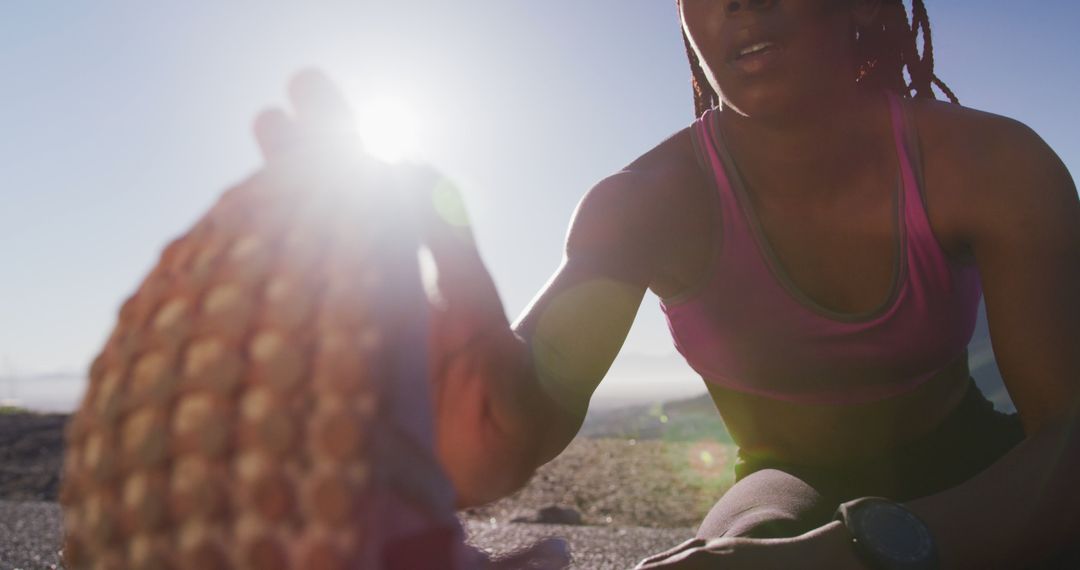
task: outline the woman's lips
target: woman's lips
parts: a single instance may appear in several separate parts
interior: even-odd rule
[[[779,45],[772,42],[758,42],[739,50],[729,63],[734,67],[745,74],[758,74],[769,70],[779,64],[779,57],[783,50]]]

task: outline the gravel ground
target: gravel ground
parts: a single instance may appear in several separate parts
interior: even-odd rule
[[[679,529],[665,528],[570,526],[514,523],[492,526],[487,522],[465,521],[470,543],[493,554],[501,554],[527,546],[547,537],[563,537],[569,542],[574,562],[570,568],[596,570],[629,570],[643,558],[670,548],[692,537],[696,529],[690,528]]]
[[[0,570],[37,570],[55,568],[58,561],[56,553],[59,549],[61,534],[61,520],[59,507],[56,503],[44,502],[32,502],[0,501]]]
[[[51,414],[0,413],[0,500],[54,500],[58,491],[63,447],[63,428],[67,419],[67,415]]]
[[[527,486],[513,495],[489,505],[467,511],[468,517],[483,520],[494,519],[500,523],[535,514],[536,509],[551,506],[570,508],[580,512],[585,524],[600,526],[678,528],[696,527],[731,483],[733,479],[732,463],[735,453],[733,447],[714,442],[696,442],[577,438],[556,459],[541,467]]]
[[[461,513],[472,544],[495,555],[511,552],[551,535],[568,539],[575,559],[574,569],[632,568],[642,558],[669,548],[689,538],[714,501],[730,483],[732,447],[712,442],[578,438],[557,458],[541,468],[526,488],[496,503]],[[60,540],[60,515],[56,501],[63,444],[64,415],[0,414],[0,570],[37,570],[55,567]],[[538,510],[555,506],[579,516],[584,525],[573,526],[514,523],[515,518],[535,519]]]
[[[671,547],[692,536],[694,529],[657,529],[634,527],[601,527],[505,523],[493,525],[489,522],[471,519],[464,521],[472,544],[493,554],[502,554],[527,546],[543,538],[555,536],[569,540],[574,558],[571,568],[592,570],[629,569],[644,557]],[[56,568],[61,529],[59,507],[56,503],[0,501],[0,570],[40,570]]]

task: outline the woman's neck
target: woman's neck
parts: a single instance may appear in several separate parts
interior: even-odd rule
[[[741,114],[729,107],[724,108],[720,116],[721,128],[732,152],[746,174],[756,173],[772,178],[765,173],[772,172],[776,177],[818,175],[826,179],[841,177],[853,170],[853,165],[880,164],[884,146],[882,134],[891,129],[881,92],[852,89],[842,96],[807,103],[787,113],[766,117],[751,117]]]

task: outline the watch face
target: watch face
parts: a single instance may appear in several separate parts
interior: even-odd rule
[[[885,502],[873,502],[865,505],[854,513],[851,520],[853,533],[861,543],[863,547],[873,551],[877,558],[898,563],[917,563],[927,561],[934,553],[934,543],[924,523],[903,507]]]

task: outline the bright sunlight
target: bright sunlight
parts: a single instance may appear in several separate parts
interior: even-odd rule
[[[419,131],[420,121],[414,109],[409,103],[398,97],[384,96],[361,102],[356,105],[357,115],[357,125],[364,150],[379,159],[388,162],[398,162],[407,158],[415,157],[419,148]]]

